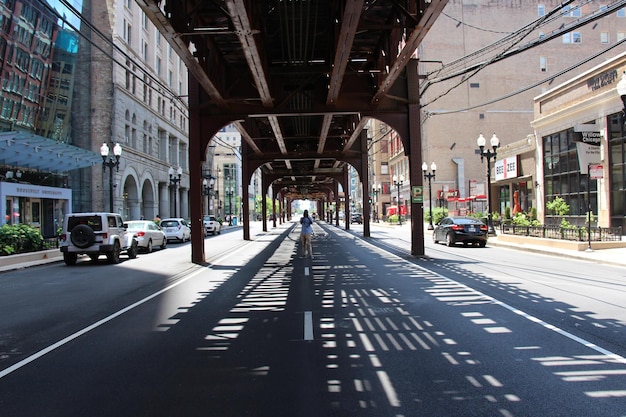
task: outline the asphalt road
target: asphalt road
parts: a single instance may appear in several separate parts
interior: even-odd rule
[[[170,245],[166,249],[115,265],[83,263],[71,268],[58,263],[0,275],[0,416],[510,416],[626,416],[626,404],[625,269],[498,248],[448,248],[427,242],[427,257],[414,259],[402,252],[403,240],[395,231],[375,231],[373,239],[363,239],[339,228],[318,223],[313,241],[315,260],[300,258],[297,226],[285,225],[264,233],[256,229],[251,242],[243,242],[239,233],[226,233],[205,239],[209,266],[191,265],[189,244]]]

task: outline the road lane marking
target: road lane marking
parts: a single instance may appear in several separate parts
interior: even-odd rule
[[[475,289],[431,270],[425,267],[418,265],[364,240],[360,240],[362,244],[371,248],[375,251],[385,252],[385,254],[393,256],[402,262],[418,270],[426,272],[436,278],[465,288],[474,293],[481,296],[497,305],[510,311],[546,329],[557,333],[577,343],[615,360],[622,364],[626,364],[626,357],[622,356],[575,335],[561,328],[544,321],[518,308],[512,306],[506,303]],[[341,229],[334,233],[341,235]],[[348,233],[343,232],[351,237],[354,237]]]
[[[47,354],[81,336],[113,320],[127,312],[151,300],[176,287],[188,281],[201,273],[206,271],[207,267],[201,266],[196,266],[194,271],[184,278],[124,308],[74,333],[43,349],[33,354],[5,369],[0,371],[0,379],[10,374]],[[251,243],[245,245],[234,251],[215,260],[213,263],[217,263],[247,248]]]
[[[312,312],[313,311],[305,311],[304,314],[304,340],[306,340],[310,341],[314,339]]]
[[[310,269],[307,265],[304,269],[304,275],[306,276],[310,276]]]

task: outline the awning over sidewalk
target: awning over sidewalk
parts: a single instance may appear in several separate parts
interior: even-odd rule
[[[102,157],[98,154],[88,150],[29,133],[11,131],[13,132],[0,132],[0,164],[22,168],[26,168],[46,172],[61,173],[102,163]]]

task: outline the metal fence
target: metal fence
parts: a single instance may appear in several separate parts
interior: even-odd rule
[[[588,228],[584,227],[570,228],[564,228],[557,226],[521,226],[510,224],[501,224],[501,234],[508,234],[544,238],[557,239],[573,241],[589,241]],[[591,228],[591,241],[622,241],[622,226],[605,228],[599,227]]]

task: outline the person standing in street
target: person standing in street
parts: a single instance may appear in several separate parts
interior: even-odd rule
[[[303,216],[300,220],[301,226],[301,235],[302,257],[306,257],[307,250],[311,259],[313,259],[311,239],[313,231],[312,227],[313,221],[309,215],[308,210],[304,210]]]

